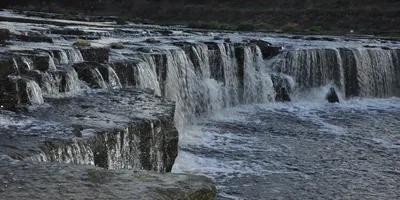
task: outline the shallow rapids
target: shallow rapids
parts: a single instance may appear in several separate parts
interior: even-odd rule
[[[181,149],[173,171],[205,175],[212,178],[216,182],[218,189],[217,199],[395,199],[399,198],[400,178],[400,134],[398,130],[400,123],[400,98],[380,99],[354,99],[338,104],[330,104],[316,100],[317,102],[306,99],[300,99],[296,102],[290,103],[274,103],[242,106],[225,110],[219,114],[199,121],[197,126],[193,126],[190,130],[181,136]]]

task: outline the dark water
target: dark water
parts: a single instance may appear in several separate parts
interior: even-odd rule
[[[198,126],[193,127],[181,137],[181,150],[174,170],[178,172],[182,171],[197,174],[203,174],[213,178],[218,188],[218,194],[217,199],[400,199],[400,99],[378,99],[350,100],[341,104],[330,104],[318,102],[301,102],[285,104],[274,103],[262,105],[250,105],[229,109],[215,116],[201,121]]]

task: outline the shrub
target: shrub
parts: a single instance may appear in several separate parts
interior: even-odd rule
[[[197,22],[193,22],[188,24],[188,27],[191,28],[207,29],[216,30],[231,30],[232,28],[232,26],[228,24],[222,23],[222,24],[217,21],[206,22],[198,21]]]
[[[256,29],[254,25],[250,23],[246,22],[242,22],[244,23],[240,23],[237,27],[236,30],[241,31],[254,31]]]
[[[288,32],[292,32],[296,30],[297,28],[298,30],[299,25],[296,23],[288,23],[282,27],[283,30]]]
[[[255,28],[258,30],[273,30],[274,28],[272,25],[261,22],[260,22],[256,24],[255,23]]]

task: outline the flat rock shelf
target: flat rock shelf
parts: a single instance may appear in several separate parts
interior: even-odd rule
[[[70,165],[58,163],[37,163],[18,161],[11,161],[3,156],[0,162],[1,177],[0,190],[0,199],[51,199],[55,200],[72,199],[136,199],[140,200],[167,199],[175,200],[192,199],[213,199],[215,192],[215,187],[210,179],[200,176],[177,174],[159,174],[146,171],[118,170],[106,170],[95,166],[79,165]]]

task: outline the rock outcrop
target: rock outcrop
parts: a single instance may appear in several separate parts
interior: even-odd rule
[[[210,179],[200,176],[187,175],[181,174],[158,174],[146,171],[118,170],[105,170],[99,167],[83,165],[72,165],[56,163],[15,162],[1,155],[0,164],[0,171],[2,172],[0,178],[0,186],[2,193],[0,199],[18,199],[22,200],[41,199],[52,199],[56,200],[71,199],[119,199],[124,200],[135,199],[139,200],[162,199],[187,200],[210,200],[214,198],[216,191],[215,187]]]

